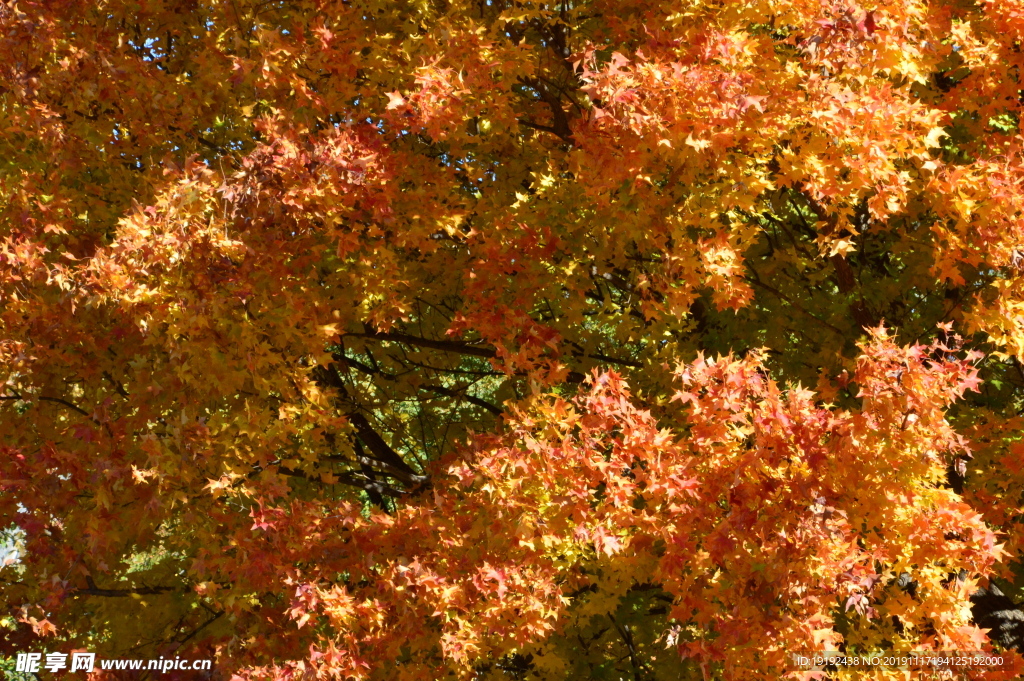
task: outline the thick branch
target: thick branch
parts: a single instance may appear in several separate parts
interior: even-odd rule
[[[374,496],[387,495],[395,497],[404,496],[406,492],[396,489],[385,483],[369,478],[373,471],[364,466],[364,475],[359,474],[353,471],[346,471],[335,475],[340,483],[368,492],[376,503]],[[278,471],[282,474],[292,477],[299,478],[316,483],[323,482],[320,478],[295,469],[279,466]],[[258,472],[265,470],[261,468]]]
[[[571,128],[569,122],[568,115],[562,106],[562,101],[560,96],[551,90],[550,86],[545,82],[537,78],[530,77],[526,78],[520,77],[519,81],[536,92],[544,103],[548,105],[552,115],[552,125],[548,130],[569,144],[573,141]],[[528,124],[532,127],[539,129],[545,129],[535,124]],[[520,120],[521,124],[525,122]]]
[[[361,480],[364,490],[368,495],[372,503],[386,512],[389,511],[383,495],[389,493],[390,487],[378,482],[377,478],[370,464],[370,459],[366,457],[365,452],[359,440],[355,438],[354,445],[363,475],[361,478],[353,473],[349,473],[353,481],[351,484],[358,484]]]
[[[87,576],[86,580],[88,588],[74,590],[74,595],[81,595],[105,597],[124,597],[136,595],[155,595],[182,590],[175,587],[151,587],[110,589],[98,588],[91,576]]]
[[[369,457],[386,465],[392,475],[408,485],[423,485],[429,483],[429,477],[419,474],[393,449],[386,442],[373,428],[365,416],[358,412],[351,412],[346,415],[355,428],[360,439],[370,451]]]
[[[48,401],[62,405],[94,421],[97,421],[88,412],[74,404],[61,398],[42,396],[35,398],[41,401]]]
[[[495,349],[490,347],[473,345],[464,341],[448,341],[429,339],[407,334],[389,332],[389,333],[376,332],[368,329],[365,333],[347,333],[343,336],[364,338],[376,340],[396,342],[414,346],[435,349],[452,353],[490,358],[496,357],[497,353]],[[599,354],[588,354],[587,357],[610,363],[637,368],[642,368],[642,364],[634,361],[614,358]],[[571,372],[566,380],[571,383],[579,383],[584,379],[583,375],[577,372]],[[352,361],[347,356],[345,361]]]
[[[447,352],[489,358],[496,357],[496,350],[492,348],[476,346],[462,341],[449,341],[428,339],[406,334],[390,332],[386,333],[378,332],[369,328],[363,333],[347,333],[343,336],[366,338],[383,341],[392,341],[414,346],[435,349]]]
[[[359,438],[369,451],[369,458],[385,465],[390,474],[410,486],[429,485],[429,477],[417,473],[373,428],[364,415],[353,409],[345,414],[355,429]],[[348,399],[348,392],[334,364],[327,367],[317,367],[315,375],[321,382],[336,389],[341,396]]]
[[[547,132],[558,136],[566,141],[570,141],[568,138],[562,137],[554,127],[536,123],[527,119],[517,119],[520,124],[535,130],[543,132]]]
[[[1003,593],[993,582],[988,588],[979,588],[971,597],[973,619],[978,626],[989,630],[988,637],[1003,646],[1020,651],[1024,649],[1024,611],[1021,606]]]

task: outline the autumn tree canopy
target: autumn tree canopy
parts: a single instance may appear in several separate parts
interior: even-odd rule
[[[1024,4],[1019,0],[734,0],[397,0],[34,0],[0,2],[0,527],[19,554],[0,570],[3,652],[88,649],[111,657],[210,656],[221,679],[777,679],[792,672],[791,651],[1006,650],[1005,668],[970,670],[971,678],[1014,678],[1021,668],[1012,636],[971,611],[971,595],[1000,592],[1010,605],[1020,596],[1024,497],[1024,139],[1021,134]]]

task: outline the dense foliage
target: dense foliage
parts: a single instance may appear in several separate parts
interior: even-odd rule
[[[1024,4],[1019,0],[885,0],[861,5],[827,0],[553,0],[102,0],[10,0],[0,4],[0,521],[14,549],[0,573],[4,651],[89,649],[109,657],[214,656],[218,678],[489,679],[774,679],[794,672],[789,652],[820,650],[1007,650],[1005,669],[973,669],[972,678],[1014,678],[1016,637],[970,606],[971,595],[997,594],[1011,611],[1020,589],[1024,479],[1024,141],[1019,130]]]

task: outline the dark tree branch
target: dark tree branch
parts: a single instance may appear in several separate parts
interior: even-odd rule
[[[108,435],[113,436],[113,432],[109,423],[102,422],[97,418],[83,409],[72,403],[62,398],[44,396],[40,396],[35,399],[59,404],[80,414],[88,419],[98,426],[102,426]]]
[[[361,465],[362,472],[365,478],[361,479],[350,472],[351,480],[350,484],[362,485],[363,490],[367,492],[371,502],[386,512],[388,509],[384,498],[384,494],[390,494],[390,489],[386,485],[378,482],[365,454],[364,450],[360,441],[357,438],[354,442],[354,446]]]
[[[587,357],[612,364],[634,368],[642,368],[643,364],[640,362],[611,357],[598,353],[593,353],[586,355]]]
[[[1024,651],[1024,608],[1003,593],[996,584],[991,583],[987,588],[979,588],[971,597],[973,619],[978,626],[989,630],[989,638],[1008,648]]]
[[[476,346],[463,341],[448,341],[428,339],[406,334],[389,332],[385,333],[375,331],[368,327],[364,333],[345,333],[342,337],[357,337],[383,341],[397,342],[418,347],[422,347],[460,354],[489,358],[496,357],[496,351],[492,348]]]
[[[429,339],[400,333],[385,333],[368,330],[364,333],[347,333],[342,336],[364,338],[376,340],[396,342],[419,347],[424,347],[454,353],[489,358],[494,358],[497,354],[496,350],[490,347],[474,345],[464,341],[445,341]],[[634,361],[614,358],[599,354],[592,354],[587,356],[598,360],[630,367],[641,368],[642,364]],[[584,379],[584,375],[577,372],[570,372],[566,380],[571,383],[581,383]],[[360,370],[371,373],[375,371],[363,364]],[[346,357],[346,361],[353,361]],[[448,371],[441,369],[436,369],[440,371]]]
[[[517,119],[520,124],[538,131],[550,133],[560,137],[568,142],[569,140],[561,136],[558,131],[554,127],[536,123],[527,119]]]
[[[543,102],[549,107],[552,117],[552,125],[547,131],[551,132],[567,143],[572,143],[573,141],[568,115],[562,106],[562,99],[556,92],[552,91],[549,85],[541,79],[530,77],[520,77],[519,82],[535,91]],[[543,128],[534,124],[529,124],[529,127]],[[526,123],[520,119],[520,123]]]
[[[397,478],[406,484],[413,486],[425,485],[429,483],[429,476],[420,475],[376,432],[363,414],[354,411],[347,414],[349,421],[353,424],[360,439],[370,452],[370,458],[386,465],[393,476]]]
[[[423,388],[442,395],[462,399],[470,403],[480,407],[498,416],[504,413],[503,409],[480,398],[475,397],[467,393],[465,387],[461,390],[454,390],[434,385],[425,385]]]
[[[224,611],[217,611],[212,613],[212,617],[201,625],[192,631],[180,641],[179,641],[177,646],[175,646],[175,650],[179,649],[187,642],[208,626],[224,615]]]
[[[104,597],[124,597],[136,595],[157,595],[177,591],[183,591],[182,589],[174,587],[150,587],[111,589],[98,588],[91,576],[86,576],[86,581],[88,588],[81,588],[77,589],[72,593],[75,595],[82,595]]]
[[[844,337],[845,338],[847,334],[837,327],[821,319],[810,312],[777,289],[760,281],[758,277],[743,277],[747,282],[768,292],[787,303],[799,312],[821,325]]]
[[[103,375],[114,387],[115,391],[123,397],[128,398],[129,394],[122,384],[114,379],[110,373],[105,371]]]
[[[61,398],[42,396],[35,398],[41,401],[46,401],[59,404],[64,406],[94,421],[97,421],[88,412],[74,404]]]
[[[619,634],[626,646],[633,671],[634,681],[640,681],[642,677],[645,664],[639,658],[632,635],[627,626],[623,626],[618,623],[613,616],[609,612],[608,616],[614,627]]]
[[[385,465],[392,476],[413,487],[425,486],[429,485],[429,476],[418,474],[376,431],[362,413],[353,409],[346,411],[346,416],[355,429],[359,438],[369,451],[369,458]],[[322,384],[335,388],[341,396],[351,403],[348,392],[335,364],[325,367],[316,367],[313,374]]]
[[[397,489],[375,479],[375,474],[368,465],[364,465],[362,475],[353,471],[347,471],[337,474],[333,474],[341,483],[367,492],[370,496],[372,501],[382,508],[385,508],[382,494],[398,498],[408,493]],[[278,471],[283,475],[306,480],[315,483],[323,483],[321,478],[302,471],[285,467],[278,464]],[[267,469],[260,468],[256,473]]]

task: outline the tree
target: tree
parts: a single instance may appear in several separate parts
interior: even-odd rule
[[[0,4],[0,527],[17,553],[1,571],[6,651],[87,648],[108,657],[215,656],[219,678],[753,679],[800,673],[788,656],[795,651],[1005,650],[1005,666],[971,670],[978,679],[1014,678],[1022,667],[1008,623],[1021,593],[1024,371],[1024,151],[1019,130],[1022,9],[1018,2],[640,2],[153,0],[144,3],[47,1]]]

